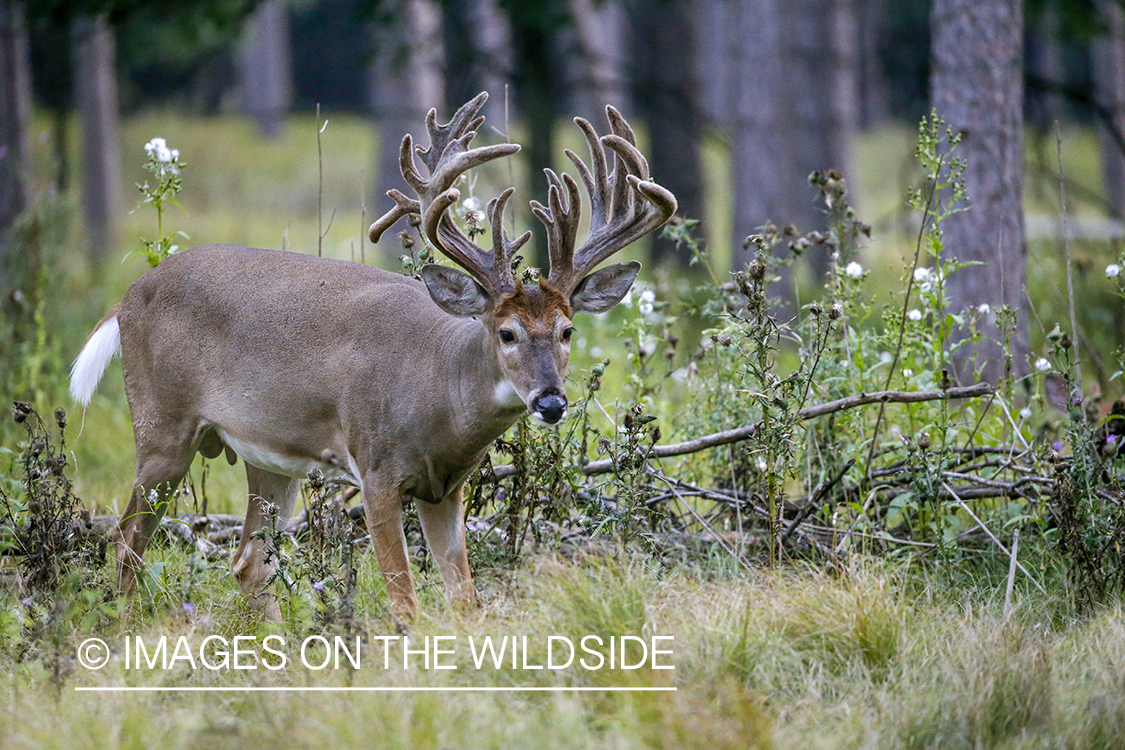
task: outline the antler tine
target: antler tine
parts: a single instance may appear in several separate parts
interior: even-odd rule
[[[476,116],[488,98],[487,92],[482,92],[460,107],[446,125],[437,125],[437,113],[435,108],[430,109],[426,116],[426,125],[431,143],[428,148],[419,148],[418,153],[433,175],[445,152],[451,144],[460,140],[468,133],[474,133],[485,118]]]
[[[426,125],[430,138],[430,146],[415,148],[411,135],[404,136],[400,151],[400,166],[404,179],[418,195],[417,201],[396,190],[387,192],[397,205],[372,224],[369,234],[375,242],[397,221],[407,214],[420,214],[423,234],[432,245],[475,276],[486,287],[499,290],[507,288],[509,284],[502,274],[510,274],[510,269],[501,269],[486,259],[487,254],[462,232],[447,214],[448,208],[460,199],[460,192],[452,186],[465,171],[500,157],[520,151],[520,145],[507,143],[470,149],[469,145],[485,119],[477,114],[489,96],[483,92],[459,108],[446,125],[438,125],[436,111],[432,109],[426,115]],[[415,163],[416,152],[429,171],[429,177],[423,177]]]
[[[548,283],[554,285],[554,281],[560,274],[568,275],[571,270],[578,229],[581,217],[581,194],[575,180],[564,172],[561,179],[552,169],[544,169],[549,184],[548,199],[548,206],[544,206],[536,201],[531,201],[532,212],[546,227],[550,272]],[[563,194],[564,184],[566,192],[565,200]]]
[[[374,222],[369,229],[369,238],[371,242],[376,243],[380,240],[382,234],[402,217],[411,214],[421,214],[421,205],[419,201],[408,197],[396,189],[388,190],[387,195],[395,201],[396,206]]]
[[[549,282],[552,287],[568,293],[574,289],[585,275],[608,257],[666,222],[675,212],[677,204],[671,192],[650,180],[648,163],[636,146],[636,138],[632,129],[616,109],[607,106],[606,111],[612,133],[599,138],[593,127],[581,118],[574,119],[585,135],[590,149],[592,170],[573,152],[566,152],[578,171],[591,198],[592,210],[590,234],[582,247],[564,254],[552,252]],[[615,153],[615,165],[612,177],[608,174],[608,162],[605,151],[606,146]],[[540,220],[555,218],[544,212]]]
[[[509,186],[501,195],[490,200],[486,208],[491,230],[493,247],[492,252],[492,274],[503,287],[497,291],[515,291],[517,284],[511,266],[511,260],[533,235],[529,230],[512,241],[503,226],[504,213],[508,201],[516,190]]]

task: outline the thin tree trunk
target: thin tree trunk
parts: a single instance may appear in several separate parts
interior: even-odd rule
[[[570,109],[574,114],[584,117],[600,128],[605,119],[604,108],[608,104],[627,112],[624,29],[626,21],[621,2],[596,2],[592,0],[568,0],[569,11],[574,21],[570,54],[566,55]]]
[[[680,216],[698,219],[703,217],[703,183],[700,156],[702,110],[695,58],[697,46],[696,15],[700,8],[696,0],[646,0],[637,4],[633,15],[635,75],[634,98],[636,108],[646,120],[649,133],[652,174],[677,197]],[[673,242],[657,239],[653,248],[653,259],[658,263],[685,266],[690,258],[678,253]]]
[[[444,67],[446,106],[451,112],[482,91],[489,91],[490,97],[482,113],[488,120],[486,137],[494,137],[491,127],[504,130],[504,89],[511,71],[511,39],[506,18],[495,0],[446,0],[442,5],[443,17]]]
[[[784,50],[790,59],[787,66],[789,99],[793,109],[793,122],[790,131],[792,142],[800,145],[794,151],[793,171],[787,181],[792,192],[794,212],[784,220],[795,223],[801,233],[826,229],[827,222],[823,204],[814,200],[814,193],[805,179],[812,171],[836,169],[854,181],[855,177],[851,157],[858,116],[858,31],[853,0],[795,0],[784,17],[785,33]],[[824,277],[830,259],[825,252],[810,253],[808,261],[816,278]]]
[[[698,12],[698,42],[696,62],[699,85],[699,101],[705,125],[728,130],[735,119],[734,107],[737,69],[735,63],[739,59],[741,44],[734,22],[740,17],[739,3],[731,0],[700,0]]]
[[[994,310],[1003,304],[1018,312],[1018,327],[1012,340],[1013,374],[1018,375],[1028,372],[1027,308],[1025,302],[1025,248],[1022,203],[1023,10],[1021,0],[935,0],[932,17],[932,106],[962,135],[960,155],[966,161],[965,179],[970,209],[950,217],[944,224],[944,255],[985,264],[953,274],[947,282],[953,313],[987,302]],[[1004,374],[1003,338],[992,317],[980,330],[985,337],[976,347],[964,346],[956,353],[953,369],[960,383],[974,382],[973,367],[981,369],[983,378],[995,384]]]
[[[1060,40],[1060,25],[1058,11],[1046,6],[1039,15],[1038,22],[1026,30],[1025,37],[1027,44],[1025,53],[1027,73],[1042,81],[1061,86],[1067,84]],[[1045,87],[1028,87],[1026,109],[1028,123],[1044,130],[1052,130],[1054,121],[1061,116],[1061,99],[1057,93]]]
[[[115,49],[114,32],[104,17],[92,18],[86,17],[75,20],[72,29],[74,44],[74,82],[83,142],[82,171],[83,205],[85,220],[86,243],[93,258],[103,258],[114,255],[118,249],[117,223],[122,204],[122,170],[119,138],[118,99],[115,65]]]
[[[530,168],[528,193],[543,202],[548,191],[548,184],[543,170],[554,165],[554,122],[558,88],[551,51],[553,37],[535,15],[536,11],[513,4],[508,6],[515,51],[515,81],[518,105],[528,133],[525,154]],[[532,242],[535,248],[529,248],[529,265],[546,268],[547,258],[546,231],[536,231]]]
[[[244,111],[257,121],[259,131],[265,138],[276,138],[282,134],[285,118],[292,104],[292,93],[288,6],[280,0],[272,0],[259,7],[246,23],[244,40],[236,58],[240,77]]]
[[[6,246],[5,235],[17,217],[28,206],[30,190],[30,153],[29,126],[31,99],[31,88],[27,30],[23,3],[10,0],[0,0],[0,252]],[[4,273],[5,262],[0,261],[0,274]]]
[[[433,0],[403,0],[392,21],[376,29],[377,51],[370,87],[373,113],[379,133],[379,142],[376,160],[376,177],[377,193],[371,213],[378,215],[391,204],[385,194],[389,189],[409,190],[400,171],[400,148],[403,136],[409,132],[421,146],[429,143],[423,120],[429,108],[442,108],[444,97],[444,82],[441,70],[441,11]],[[380,244],[388,255],[395,257],[402,252],[395,235],[388,235]]]
[[[1100,0],[1099,9],[1107,29],[1106,35],[1096,40],[1093,46],[1094,79],[1098,103],[1107,110],[1118,135],[1125,135],[1125,14],[1119,4],[1110,0]],[[1103,183],[1108,203],[1114,216],[1119,219],[1125,218],[1125,152],[1105,122],[1099,122],[1098,134],[1103,174]]]
[[[858,56],[858,127],[867,130],[873,129],[887,122],[890,116],[886,79],[884,72],[881,50],[885,32],[884,25],[884,15],[886,11],[886,0],[866,0],[856,3],[859,45],[862,51]]]
[[[782,45],[781,13],[778,0],[739,0],[731,21],[732,37],[739,40],[731,68],[744,73],[736,77],[733,104],[731,157],[734,193],[734,208],[732,246],[732,264],[735,269],[742,268],[752,258],[743,248],[743,241],[768,221],[783,224],[794,213],[793,194],[801,186],[789,184],[795,178],[787,107],[788,93],[783,61],[777,53]]]

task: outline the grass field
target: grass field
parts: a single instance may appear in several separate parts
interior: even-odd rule
[[[170,540],[148,551],[152,587],[143,598],[102,600],[113,581],[109,564],[65,584],[57,601],[0,592],[0,748],[278,747],[481,748],[1125,748],[1125,623],[1119,602],[1078,614],[1065,572],[1050,558],[1023,558],[1050,593],[1040,593],[1021,575],[1006,613],[1007,563],[969,557],[919,561],[907,551],[879,559],[859,555],[836,564],[742,568],[716,544],[688,558],[642,552],[562,555],[551,547],[527,552],[516,565],[503,562],[483,542],[474,547],[473,570],[485,605],[479,612],[455,614],[444,607],[440,579],[422,555],[416,569],[424,613],[411,637],[453,636],[455,670],[385,668],[379,643],[365,645],[361,668],[314,670],[294,661],[283,670],[125,668],[125,637],[155,643],[162,636],[199,646],[207,636],[277,636],[293,647],[312,634],[390,636],[396,633],[372,554],[360,557],[354,619],[324,621],[323,602],[306,579],[284,598],[285,624],[264,624],[249,612],[223,557],[192,554]],[[318,238],[316,124],[311,117],[293,117],[283,139],[264,144],[240,118],[186,119],[169,112],[145,112],[127,120],[124,139],[129,184],[142,180],[143,143],[159,134],[187,161],[182,206],[165,216],[166,226],[187,231],[193,244],[224,242],[315,252]],[[122,243],[102,266],[85,262],[77,230],[52,255],[44,314],[49,335],[44,393],[61,400],[65,367],[96,320],[148,266],[140,260],[117,262],[156,230],[152,212],[142,209],[123,217]],[[861,256],[877,295],[898,287],[910,216],[900,208],[912,178],[913,130],[902,126],[864,135],[857,145],[856,204],[877,235]],[[363,245],[366,226],[386,205],[365,192],[376,134],[360,119],[331,116],[324,134],[324,255],[397,267],[396,250]],[[67,442],[77,494],[96,512],[121,512],[132,484],[134,451],[119,365],[113,365],[84,416],[72,409]],[[672,636],[672,670],[473,668],[468,638],[528,637],[530,664],[543,664],[548,635],[579,641],[585,636]],[[1084,318],[1108,373],[1125,325],[1102,271],[1112,252],[1102,243],[1076,243]],[[1066,313],[1056,242],[1033,242],[1028,274],[1037,300],[1036,339]],[[619,309],[604,319],[582,321],[571,371],[577,385],[600,357],[626,359],[619,335],[627,314]],[[703,229],[721,259],[727,250],[729,165],[722,142],[708,141],[709,210]],[[206,482],[210,513],[243,511],[244,469],[213,461],[193,467],[192,482]],[[1093,194],[1100,184],[1093,136],[1078,130],[1065,134],[1064,157],[1068,177]],[[75,687],[387,687],[389,692],[83,692]],[[677,688],[674,692],[410,692],[417,687]],[[1028,213],[1055,215],[1058,200],[1047,175],[1028,166]],[[115,649],[107,667],[88,671],[74,658],[81,641],[101,637]],[[693,408],[690,387],[674,387],[657,407],[667,417]],[[673,297],[688,283],[658,275],[645,278],[662,296]],[[620,370],[609,371],[605,401],[627,400]],[[1054,142],[1028,137],[1029,166],[1042,164],[1041,151]],[[1099,215],[1095,204],[1076,199],[1069,206],[1076,215]],[[36,149],[41,174],[50,174],[44,138]],[[76,216],[74,196],[63,195],[62,213]],[[507,170],[482,177],[483,185],[507,180]],[[695,338],[706,321],[682,321]]]

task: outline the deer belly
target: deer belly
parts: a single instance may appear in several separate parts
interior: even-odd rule
[[[315,469],[319,470],[327,477],[350,476],[348,469],[306,457],[281,453],[264,446],[232,436],[224,429],[216,427],[216,430],[222,441],[247,463],[267,471],[296,478],[305,478],[309,472]]]

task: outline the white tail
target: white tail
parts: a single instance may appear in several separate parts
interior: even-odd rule
[[[75,363],[71,393],[86,404],[106,366],[119,349],[137,446],[137,473],[131,499],[117,529],[119,586],[126,593],[134,587],[146,546],[197,452],[209,458],[239,455],[245,463],[250,504],[232,569],[251,604],[271,620],[282,619],[272,584],[278,560],[271,538],[257,531],[289,519],[303,478],[311,471],[352,480],[360,487],[373,550],[386,581],[392,614],[401,621],[413,617],[418,605],[402,518],[403,504],[412,499],[450,600],[467,606],[475,600],[465,541],[463,486],[494,442],[525,412],[547,425],[564,419],[568,405],[564,383],[575,313],[604,313],[625,296],[641,265],[634,261],[595,269],[603,260],[664,223],[676,210],[675,196],[652,181],[632,130],[616,110],[607,108],[611,133],[601,138],[586,120],[576,119],[590,150],[590,166],[568,151],[591,198],[590,236],[575,248],[582,206],[577,180],[548,170],[548,204],[532,206],[547,230],[551,272],[537,283],[525,282],[513,272],[513,260],[531,232],[512,240],[503,229],[504,209],[514,190],[509,188],[486,204],[493,249],[484,251],[456,224],[447,211],[461,199],[455,184],[466,170],[520,150],[514,143],[470,148],[486,93],[462,106],[447,125],[438,125],[432,109],[427,118],[430,146],[416,150],[411,135],[403,138],[400,169],[417,198],[390,190],[395,206],[369,230],[373,241],[409,214],[431,245],[465,270],[430,263],[420,270],[425,283],[367,266],[298,254],[216,245],[176,253],[136,282],[98,327]]]
[[[113,359],[119,356],[121,352],[120,331],[117,316],[113,315],[104,320],[93,332],[73,364],[70,377],[70,393],[73,399],[83,406],[88,406],[105,370]]]

